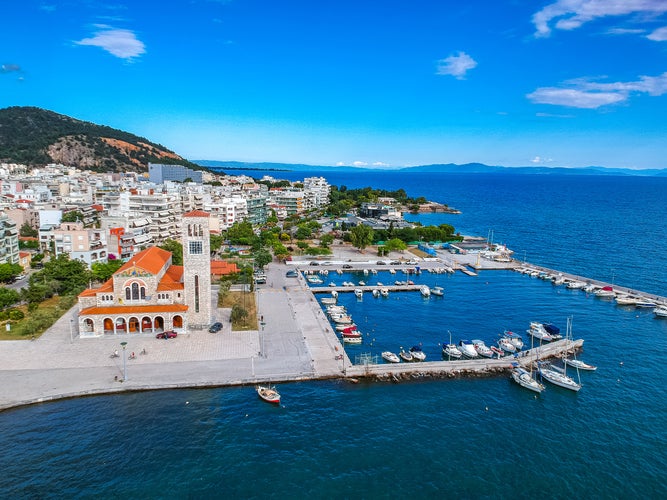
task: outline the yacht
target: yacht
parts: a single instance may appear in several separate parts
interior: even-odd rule
[[[459,351],[467,358],[477,358],[479,355],[473,344],[470,340],[460,340],[458,347]]]

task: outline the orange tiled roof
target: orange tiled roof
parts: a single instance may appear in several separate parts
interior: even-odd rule
[[[95,297],[98,293],[102,293],[113,292],[113,279],[108,279],[102,286],[98,288],[91,288],[87,289],[80,293],[78,297]]]
[[[133,314],[147,314],[156,313],[179,312],[185,312],[188,310],[188,306],[180,304],[174,304],[172,305],[158,305],[136,306],[121,306],[99,307],[92,307],[84,309],[79,313],[80,316],[89,315],[94,315]]]
[[[183,290],[184,286],[182,282],[183,266],[174,266],[170,266],[160,282],[157,287],[157,291],[164,291]]]
[[[210,213],[204,211],[198,210],[194,210],[183,214],[183,217],[210,217]]]
[[[211,260],[211,274],[216,276],[220,275],[224,275],[237,273],[240,271],[235,263],[230,263],[225,261]]]
[[[154,246],[142,251],[134,256],[119,269],[115,274],[123,272],[135,266],[140,268],[154,275],[159,273],[159,272],[171,258],[172,254],[164,249]]]

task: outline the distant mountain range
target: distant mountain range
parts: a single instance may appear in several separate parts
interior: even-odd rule
[[[102,172],[113,171],[117,172],[126,171],[147,172],[149,162],[174,164],[175,163],[198,169],[202,169],[161,145],[127,132],[83,121],[50,111],[34,107],[11,107],[0,109],[0,162],[39,165],[58,163],[79,168]]]
[[[313,172],[337,172],[382,171],[460,173],[501,173],[524,174],[538,174],[547,175],[551,174],[568,175],[592,175],[667,176],[667,169],[641,169],[609,168],[594,166],[579,168],[551,167],[536,166],[514,167],[492,166],[479,163],[457,164],[439,164],[394,168],[369,168],[345,166],[326,166],[280,163],[259,163],[228,161],[195,160],[197,164],[216,170],[231,171],[235,170],[280,171]]]
[[[315,172],[356,172],[382,169],[345,166],[327,166],[279,163],[256,163],[202,160],[189,161],[163,146],[136,135],[117,129],[80,120],[37,107],[8,107],[0,110],[0,162],[39,165],[57,163],[100,172],[147,171],[149,162],[183,165],[195,169],[210,169],[218,172],[240,170]],[[450,163],[387,169],[383,170],[407,172],[546,174],[577,175],[616,175],[667,176],[667,169],[649,169],[639,170],[619,168],[590,167],[582,168],[540,167],[535,166],[515,167],[492,166],[476,163],[459,165]]]

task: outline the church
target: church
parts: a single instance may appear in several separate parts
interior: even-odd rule
[[[196,210],[183,214],[182,224],[183,266],[172,265],[172,253],[157,247],[151,247],[133,256],[106,282],[100,287],[83,291],[78,298],[79,305],[78,330],[81,337],[96,337],[108,335],[145,334],[173,330],[179,334],[206,329],[211,324],[212,314],[210,242],[209,213]]]

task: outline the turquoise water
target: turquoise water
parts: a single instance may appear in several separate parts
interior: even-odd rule
[[[439,357],[439,342],[477,337],[490,342],[508,328],[522,333],[532,320],[552,321],[564,328],[567,316],[573,316],[575,337],[586,339],[581,359],[599,366],[597,373],[581,373],[583,388],[577,394],[550,385],[539,398],[514,384],[506,377],[350,385],[338,381],[282,384],[283,406],[276,407],[261,403],[251,388],[163,391],[70,400],[0,412],[0,444],[3,454],[0,488],[4,497],[97,497],[194,498],[222,497],[329,498],[381,498],[405,496],[441,498],[568,498],[590,496],[597,498],[665,498],[667,461],[667,372],[661,358],[667,347],[667,320],[655,320],[650,312],[634,310],[509,271],[488,271],[477,276],[424,274],[412,280],[445,287],[445,297],[425,300],[417,293],[392,293],[388,299],[374,299],[369,293],[359,302],[351,293],[340,297],[365,335],[365,345],[347,348],[350,355],[421,344],[429,359]],[[467,179],[437,178],[420,191],[412,178],[408,193],[418,195],[435,185],[468,191],[450,204],[465,211],[456,228],[485,235],[489,226],[513,248],[527,247],[547,265],[605,279],[609,248],[624,262],[614,270],[616,280],[638,280],[657,293],[665,293],[666,245],[661,225],[667,207],[654,186],[665,188],[664,180],[633,183],[624,178],[604,179],[604,193],[591,194],[598,184],[582,178],[528,179],[471,176]],[[605,209],[594,203],[560,208],[556,218],[548,202],[533,194],[538,181],[567,190],[566,199],[610,199]],[[491,192],[514,197],[514,202],[492,203]],[[586,252],[577,254],[577,234],[587,236]],[[383,274],[374,278],[389,283],[407,276]],[[328,276],[335,281],[363,279],[361,275]],[[380,185],[377,179],[353,179],[361,185]],[[635,236],[610,229],[627,226]],[[654,229],[639,235],[638,227]],[[586,220],[586,229],[573,223]],[[605,225],[594,226],[603,217]]]

